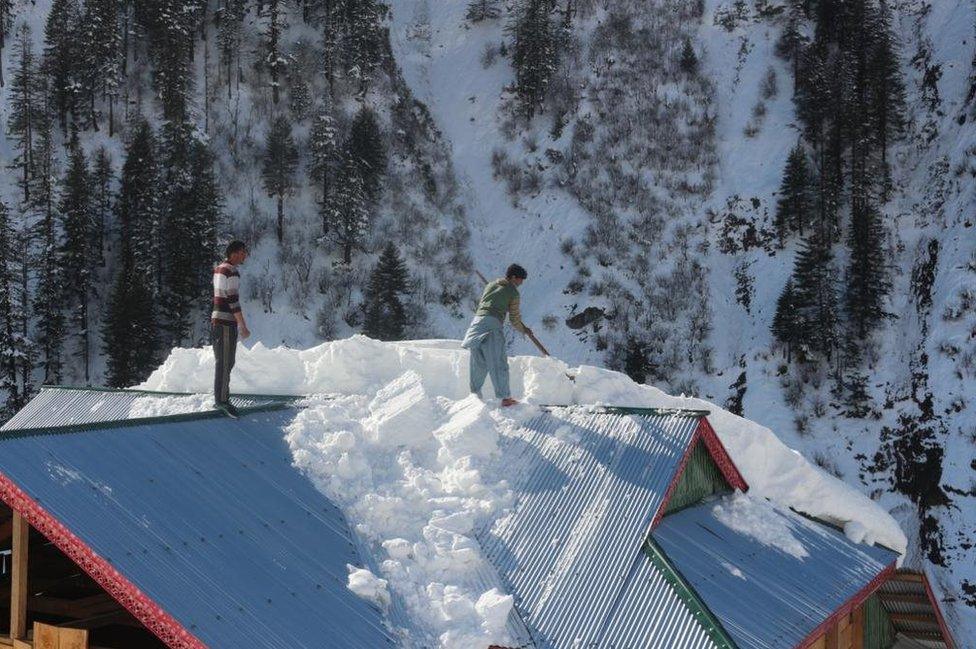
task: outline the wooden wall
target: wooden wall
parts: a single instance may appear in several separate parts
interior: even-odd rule
[[[821,636],[810,645],[808,649],[864,649],[864,611],[863,606],[859,606],[848,614],[842,616]]]

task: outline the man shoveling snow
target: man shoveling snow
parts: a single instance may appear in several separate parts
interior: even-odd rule
[[[461,345],[470,352],[470,391],[480,397],[486,376],[490,374],[495,394],[500,398],[502,406],[510,406],[518,403],[511,395],[508,360],[503,327],[504,320],[507,314],[513,327],[524,334],[531,335],[531,330],[521,321],[519,293],[517,289],[527,278],[527,271],[518,264],[512,264],[508,268],[504,279],[497,279],[487,283],[479,302],[474,316]]]

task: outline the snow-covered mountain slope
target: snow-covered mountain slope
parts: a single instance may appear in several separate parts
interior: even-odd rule
[[[561,240],[581,234],[591,218],[565,190],[545,190],[515,202],[503,183],[495,179],[491,160],[494,151],[512,146],[501,134],[505,119],[504,100],[513,75],[506,58],[497,55],[497,48],[505,39],[504,22],[494,21],[470,26],[465,19],[466,3],[446,3],[427,0],[398,0],[391,3],[391,45],[411,89],[429,108],[450,147],[472,233],[471,252],[475,267],[488,277],[500,276],[509,263],[520,262],[530,269],[529,279],[520,290],[535,327],[545,316],[555,316],[558,325],[550,328],[536,327],[540,335],[560,356],[574,362],[600,359],[591,345],[582,344],[562,323],[573,300],[562,292],[571,274],[570,264],[560,252]],[[531,343],[520,337],[511,339],[516,351],[532,352]],[[485,51],[495,51],[491,64],[485,65]]]
[[[513,600],[486,574],[495,574],[474,538],[474,530],[499,518],[513,504],[504,464],[499,461],[499,439],[539,413],[539,404],[608,404],[646,407],[708,409],[710,422],[750,487],[749,499],[768,498],[778,507],[790,508],[840,525],[855,542],[879,543],[903,553],[908,542],[898,525],[879,505],[789,449],[766,428],[699,399],[674,397],[615,372],[587,365],[571,368],[559,360],[525,356],[512,358],[512,385],[526,396],[526,403],[506,409],[466,394],[467,354],[455,341],[419,341],[384,343],[358,336],[305,350],[241,347],[234,376],[236,390],[309,395],[286,432],[296,462],[328,496],[341,505],[354,526],[376,552],[381,575],[356,570],[350,577],[350,589],[383,605],[401,599],[416,627],[405,630],[414,644],[459,649],[507,642],[505,621]],[[153,390],[206,391],[212,379],[213,359],[207,350],[178,349],[140,387]],[[744,500],[731,500],[731,509],[750,508]]]

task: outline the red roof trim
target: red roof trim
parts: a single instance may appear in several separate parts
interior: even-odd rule
[[[78,565],[98,584],[168,646],[174,649],[206,649],[206,645],[188,631],[174,618],[127,579],[105,559],[100,556],[5,475],[0,472],[0,499],[21,516]]]
[[[796,649],[806,649],[811,646],[832,626],[836,624],[842,616],[850,614],[856,608],[862,604],[886,581],[895,573],[896,563],[892,562],[873,579],[812,631],[801,643],[797,645]]]
[[[660,506],[651,524],[652,530],[656,527],[667,509],[668,504],[690,459],[693,450],[699,441],[705,444],[706,448],[724,477],[731,487],[743,491],[748,491],[748,486],[725,449],[721,441],[710,425],[706,418],[702,417],[696,430],[686,449],[679,465],[665,493]]]
[[[707,419],[703,417],[700,421],[699,430],[702,439],[716,464],[729,484],[734,488],[744,492],[748,491],[749,487],[726,450],[724,446]]]
[[[950,649],[954,649],[956,645],[954,640],[945,621],[939,604],[935,597],[934,593],[929,582],[927,574],[922,572],[922,581],[928,598],[934,610],[945,642]]]

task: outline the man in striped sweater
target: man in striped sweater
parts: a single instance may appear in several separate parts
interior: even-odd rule
[[[250,335],[239,302],[239,291],[240,277],[237,267],[245,261],[248,255],[247,247],[242,241],[234,240],[228,244],[224,260],[214,269],[213,280],[214,289],[211,338],[215,357],[215,371],[214,390],[216,407],[234,418],[238,415],[237,410],[229,401],[229,385],[230,373],[235,363],[236,349],[238,338],[245,339]]]

